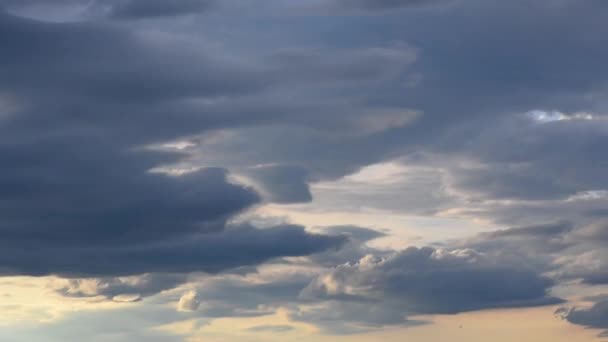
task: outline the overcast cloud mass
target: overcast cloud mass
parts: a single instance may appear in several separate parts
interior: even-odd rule
[[[599,341],[608,336],[608,173],[608,2],[600,0],[263,0],[0,0],[0,341],[401,341],[438,341],[443,333],[457,342],[494,340],[486,325],[504,314],[521,315],[502,326],[533,341]]]

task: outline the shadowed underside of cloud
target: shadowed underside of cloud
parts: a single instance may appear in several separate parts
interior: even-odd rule
[[[208,265],[203,264],[204,260],[197,260],[191,271],[204,270],[212,273],[214,265],[221,268],[223,263],[236,262],[239,268],[234,270],[237,274],[256,273],[255,268],[248,270],[247,265],[256,266],[260,258],[264,260],[277,256],[306,256],[312,253],[317,253],[309,257],[313,263],[332,265],[363,257],[366,251],[377,250],[363,246],[363,241],[368,241],[385,235],[377,231],[361,227],[345,226],[327,227],[324,231],[324,235],[306,234],[300,226],[275,226],[261,230],[243,226],[229,228],[235,234],[222,238],[239,244],[238,248],[229,246],[210,234],[202,237],[206,242],[191,242],[208,252]],[[202,288],[184,294],[177,305],[181,311],[195,311],[203,300],[207,303],[220,301],[224,309],[220,310],[226,314],[231,310],[235,312],[245,308],[252,310],[261,305],[271,306],[275,303],[282,303],[297,299],[298,292],[310,282],[312,276],[295,273],[293,277],[263,284],[249,284],[244,280],[220,280],[206,284]],[[160,273],[116,277],[111,275],[84,273],[89,278],[77,279],[70,279],[54,289],[60,294],[69,297],[104,297],[110,300],[136,301],[176,287],[192,280],[188,273],[168,273],[179,272],[179,266],[168,266],[163,270],[155,270]],[[246,250],[248,260],[236,261],[237,250]],[[232,247],[232,251],[226,250],[227,257],[217,250]],[[176,256],[176,262],[189,263]],[[284,253],[278,251],[283,247],[288,251]],[[265,256],[257,255],[256,248]],[[309,248],[309,253],[298,253]],[[205,314],[217,315],[210,311]],[[258,246],[265,242],[268,246]],[[149,263],[158,264],[153,259]],[[258,243],[252,239],[260,239]],[[320,239],[313,243],[314,238]]]
[[[378,300],[401,304],[402,314],[455,313],[493,307],[512,307],[551,304],[560,301],[548,295],[548,291],[554,284],[550,279],[543,277],[534,270],[516,265],[505,264],[498,260],[493,260],[472,250],[456,250],[448,251],[430,248],[410,248],[386,260],[376,260],[370,256],[365,257],[355,264],[340,266],[330,273],[320,277],[309,285],[302,293],[303,298],[351,299],[355,301],[373,301]]]
[[[341,246],[346,239],[342,236],[327,236],[308,233],[301,226],[285,226],[266,229],[257,229],[249,227],[232,228],[222,232],[191,234],[167,238],[152,242],[117,245],[113,244],[92,246],[86,246],[84,241],[75,246],[56,246],[39,244],[36,250],[24,248],[25,244],[21,242],[17,248],[6,246],[0,256],[2,274],[7,275],[40,275],[57,274],[70,277],[111,276],[129,275],[153,272],[219,272],[227,269],[258,264],[273,258],[288,256],[303,256]]]
[[[589,328],[604,329],[608,329],[608,301],[604,300],[600,300],[592,305],[590,308],[571,308],[573,309],[562,308],[557,311],[562,317],[571,323],[581,325]],[[608,330],[607,330],[600,334],[600,337],[604,337],[608,336]]]

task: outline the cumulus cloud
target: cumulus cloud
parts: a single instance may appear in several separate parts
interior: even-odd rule
[[[198,309],[200,305],[200,300],[196,291],[192,290],[190,290],[182,295],[179,300],[177,306],[178,311],[194,311]]]
[[[316,279],[301,294],[303,298],[321,298],[360,301],[373,301],[400,302],[402,309],[402,315],[437,313],[454,313],[494,307],[511,307],[541,305],[560,301],[547,293],[553,282],[539,274],[534,270],[516,265],[505,264],[491,257],[477,253],[472,250],[450,250],[427,248],[409,248],[387,259],[377,259],[370,255],[363,258],[356,263],[339,266],[331,272]]]
[[[83,279],[69,279],[66,284],[60,286],[55,290],[61,294],[68,297],[104,297],[107,299],[118,301],[137,301],[141,299],[175,287],[187,280],[187,275],[181,274],[147,274],[139,276],[95,278]],[[123,300],[126,298],[131,300]]]

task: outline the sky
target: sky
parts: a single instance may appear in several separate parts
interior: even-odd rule
[[[53,342],[344,341],[480,342],[485,341],[583,342],[608,341],[608,43],[608,1],[597,0],[0,0],[0,342]]]

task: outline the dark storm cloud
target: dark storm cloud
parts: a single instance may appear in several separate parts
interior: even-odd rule
[[[418,49],[419,57],[409,69],[407,75],[358,89],[354,87],[342,92],[330,92],[363,107],[374,105],[414,108],[424,113],[413,124],[389,129],[370,136],[325,137],[317,131],[307,132],[308,139],[298,138],[299,128],[274,132],[270,130],[246,131],[243,140],[256,140],[262,147],[254,158],[266,162],[299,162],[307,165],[315,176],[330,178],[346,174],[362,166],[419,150],[457,158],[472,158],[486,167],[473,170],[455,168],[455,185],[484,199],[524,199],[537,200],[563,198],[577,192],[605,187],[605,163],[595,162],[603,159],[599,154],[606,142],[605,124],[592,120],[569,120],[540,124],[518,117],[533,109],[601,112],[605,105],[600,96],[607,86],[602,66],[608,51],[602,42],[607,12],[595,10],[604,3],[567,1],[530,3],[523,1],[502,2],[464,1],[446,9],[421,13],[406,13],[393,17],[345,19],[330,18],[326,21],[339,21],[349,28],[341,30],[336,29],[324,40],[337,44],[340,38],[348,37],[342,45],[356,45],[392,41],[407,42]],[[282,140],[284,135],[292,140],[288,148],[267,140]],[[352,111],[343,106],[334,112]],[[236,152],[231,148],[222,151],[218,153]],[[306,57],[301,64],[305,65],[311,60]],[[360,27],[375,27],[372,31]]]
[[[108,164],[77,163],[71,164],[72,173],[61,172],[60,166],[70,163],[61,164],[57,157],[47,162],[41,157],[34,161],[45,174],[19,174],[19,170],[27,168],[29,164],[13,161],[10,167],[2,172],[4,189],[2,198],[6,201],[0,208],[4,214],[1,225],[5,239],[2,243],[3,247],[9,248],[16,243],[33,248],[48,245],[59,247],[118,245],[147,242],[192,234],[217,231],[223,229],[223,222],[232,215],[257,202],[258,197],[252,190],[225,182],[225,170],[209,169],[180,177],[172,177],[148,173],[139,164],[130,169],[129,162],[122,160],[110,160]],[[134,157],[131,162],[142,162]],[[115,169],[104,172],[102,168]],[[100,151],[90,151],[96,153],[100,158]],[[56,153],[66,153],[65,149]],[[75,159],[77,155],[69,155]]]
[[[181,273],[198,271],[219,272],[227,269],[259,264],[270,259],[285,256],[303,256],[333,248],[337,248],[345,242],[343,235],[334,237],[307,233],[302,226],[285,226],[268,229],[257,229],[249,227],[238,227],[215,233],[166,234],[170,236],[146,242],[135,239],[130,243],[109,243],[100,245],[95,234],[99,234],[99,228],[95,229],[87,226],[88,221],[83,221],[80,226],[83,230],[88,228],[90,237],[65,246],[69,236],[59,242],[57,247],[50,241],[45,240],[32,246],[27,242],[19,241],[19,245],[6,246],[1,256],[2,273],[6,275],[40,275],[57,274],[65,276],[78,277],[118,276],[154,272],[162,273],[175,272]]]
[[[492,308],[527,307],[560,303],[561,299],[552,296],[548,293],[555,282],[541,274],[542,270],[533,265],[527,266],[514,260],[504,259],[498,254],[479,253],[471,249],[458,249],[416,248],[412,247],[392,255],[379,256],[369,255],[363,257],[357,262],[351,262],[338,266],[314,279],[299,293],[299,299],[304,303],[314,303],[311,309],[301,310],[295,308],[290,311],[290,317],[295,320],[312,323],[322,328],[328,334],[350,334],[391,325],[417,325],[427,323],[409,318],[423,314],[448,314]]]
[[[305,255],[341,245],[343,238],[307,234],[302,227],[287,226],[266,230],[243,227],[226,230],[225,222],[234,215],[259,202],[259,196],[252,189],[228,182],[226,169],[207,168],[179,176],[151,173],[151,169],[184,157],[181,153],[148,150],[145,146],[234,121],[229,114],[218,115],[199,106],[183,104],[182,99],[233,95],[254,92],[258,81],[233,68],[206,57],[196,49],[169,53],[156,42],[144,39],[124,29],[83,23],[69,24],[42,23],[1,13],[0,18],[0,39],[6,43],[0,59],[0,93],[14,104],[0,118],[2,170],[0,174],[0,229],[2,235],[1,274],[88,276],[109,276],[161,272],[221,271],[230,268],[256,264],[275,257]]]
[[[236,120],[235,116],[192,100],[210,100],[216,97],[255,92],[263,85],[252,70],[244,71],[241,67],[220,62],[196,48],[180,48],[169,41],[146,39],[127,30],[86,23],[68,24],[44,23],[0,14],[0,39],[5,42],[4,53],[0,57],[1,93],[14,101],[19,112],[3,121],[2,130],[17,135],[39,135],[39,130],[53,133],[53,138],[74,139],[74,135],[87,139],[104,138],[105,143],[143,144],[201,131]],[[143,117],[148,123],[142,125]],[[10,135],[5,138],[18,139]],[[131,146],[118,146],[125,149]]]
[[[545,122],[535,120],[531,114],[507,118],[497,119],[500,125],[491,125],[485,122],[483,130],[476,133],[471,130],[469,138],[463,137],[469,146],[468,150],[462,152],[466,157],[482,162],[484,167],[460,168],[452,168],[453,186],[482,199],[563,200],[582,192],[608,188],[605,178],[600,175],[607,171],[607,166],[601,155],[603,148],[608,142],[606,132],[606,120],[600,115],[587,119],[567,119]],[[450,148],[446,148],[443,153],[458,153]],[[453,146],[459,143],[453,141]],[[469,129],[474,129],[472,124]]]
[[[566,222],[559,222],[525,227],[518,227],[480,234],[474,238],[447,243],[440,247],[410,248],[392,255],[382,254],[378,250],[368,249],[369,254],[356,261],[347,262],[319,276],[300,292],[300,300],[324,304],[311,311],[292,311],[293,318],[317,324],[332,333],[349,333],[385,325],[402,324],[417,324],[407,317],[422,314],[449,314],[486,308],[523,307],[560,303],[561,299],[554,297],[550,294],[551,288],[563,281],[581,280],[588,284],[602,284],[601,277],[605,269],[606,250],[601,238],[594,242],[592,236],[603,235],[603,228],[597,225],[578,227]],[[588,326],[603,327],[596,324],[605,318],[601,315],[602,306],[598,304],[591,309],[571,310],[573,322],[586,320]]]
[[[166,290],[174,288],[187,281],[187,275],[183,274],[147,274],[145,275],[126,278],[70,279],[66,285],[55,290],[63,296],[76,298],[85,297],[94,297],[101,296],[113,300],[118,300],[125,297],[128,301],[138,301],[145,297],[154,295]]]
[[[608,284],[608,250],[605,243],[607,227],[606,223],[601,221],[588,224],[576,225],[566,222],[551,223],[524,227],[518,227],[487,233],[483,233],[471,239],[456,243],[460,248],[471,248],[484,254],[490,253],[505,262],[513,264],[525,264],[541,273],[549,274],[551,278],[559,282],[564,281],[579,281],[588,285],[603,285]]]

